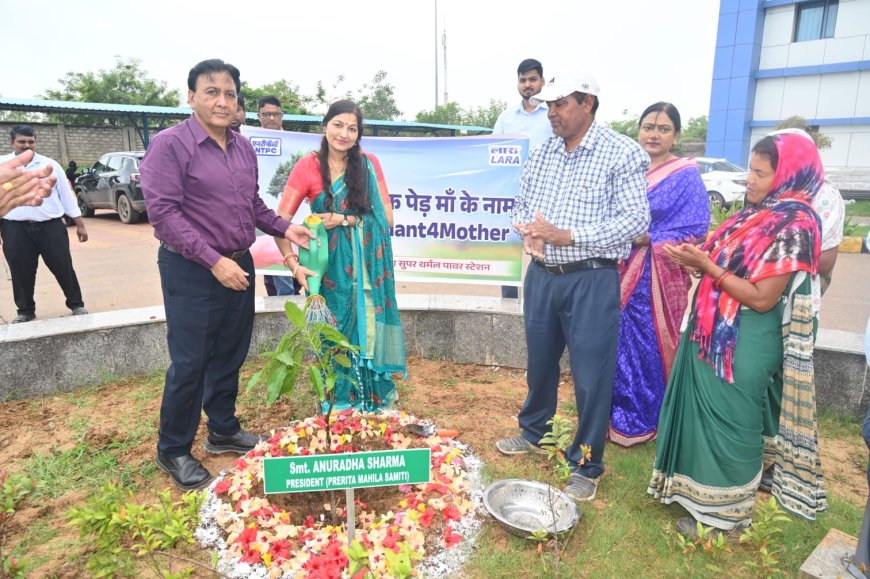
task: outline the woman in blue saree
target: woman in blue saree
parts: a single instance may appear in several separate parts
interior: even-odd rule
[[[627,447],[654,439],[665,389],[678,342],[681,322],[686,308],[690,283],[688,274],[664,254],[663,244],[696,243],[702,242],[709,228],[710,213],[706,189],[694,162],[690,159],[679,158],[670,153],[682,129],[678,110],[670,103],[658,102],[647,108],[639,119],[639,142],[649,155],[651,161],[647,176],[651,221],[648,233],[634,240],[631,255],[621,268],[621,285],[622,305],[609,436],[611,441]]]
[[[363,122],[361,110],[350,100],[340,100],[331,105],[323,121],[324,134],[320,149],[300,159],[292,169],[278,207],[278,214],[290,220],[305,199],[310,204],[311,212],[322,219],[328,234],[329,252],[328,268],[321,282],[321,293],[337,321],[337,328],[354,344],[361,348],[350,369],[338,367],[339,378],[335,386],[335,409],[354,407],[367,411],[377,411],[396,401],[396,391],[391,374],[406,371],[404,337],[396,302],[390,229],[392,225],[392,209],[387,188],[378,161],[373,155],[361,153],[360,146]],[[297,256],[286,241],[276,239],[286,265],[304,288],[308,290],[307,279],[313,272],[299,265]]]

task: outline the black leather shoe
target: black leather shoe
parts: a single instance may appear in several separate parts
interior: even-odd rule
[[[35,314],[19,314],[11,323],[15,324],[28,322],[33,320],[36,318]]]
[[[217,454],[229,452],[234,452],[244,454],[250,451],[261,441],[266,440],[266,437],[259,435],[255,435],[244,430],[241,430],[233,435],[222,435],[210,431],[204,446],[206,451],[210,453]]]
[[[190,454],[184,455],[179,457],[169,458],[157,453],[155,462],[158,468],[168,474],[178,488],[185,491],[193,490],[201,488],[205,486],[211,481],[212,477],[208,470],[203,467],[201,463]]]

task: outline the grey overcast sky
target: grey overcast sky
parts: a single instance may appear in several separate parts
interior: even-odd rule
[[[686,119],[708,113],[719,3],[714,0],[611,0],[600,2],[577,0],[520,1],[516,0],[437,0],[437,34],[435,12],[436,0],[322,0],[318,2],[281,1],[119,0],[2,0],[5,55],[0,83],[0,95],[12,98],[35,98],[48,89],[59,88],[58,80],[68,71],[84,72],[113,67],[115,56],[138,58],[149,75],[186,94],[186,74],[197,61],[219,57],[237,66],[250,86],[258,86],[284,78],[299,86],[302,94],[313,94],[319,79],[329,88],[343,74],[342,90],[354,91],[383,68],[395,90],[395,99],[404,119],[412,121],[418,111],[432,109],[436,103],[435,75],[438,71],[438,104],[444,103],[445,81],[442,36],[446,30],[447,96],[463,108],[486,106],[491,98],[516,102],[516,65],[529,56],[543,62],[546,77],[572,69],[591,72],[601,83],[599,119],[607,121],[638,114],[649,104],[659,100],[672,101]]]

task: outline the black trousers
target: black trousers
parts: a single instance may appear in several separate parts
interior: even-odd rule
[[[39,257],[41,256],[44,262],[56,279],[66,298],[66,306],[70,309],[84,306],[81,289],[72,262],[67,229],[60,218],[40,222],[15,221],[3,219],[0,223],[0,234],[2,234],[4,255],[10,269],[12,280],[13,295],[18,314],[35,315],[34,291]]]
[[[200,421],[201,411],[206,411],[208,430],[225,435],[233,435],[241,429],[235,414],[235,404],[238,392],[239,369],[248,354],[253,328],[255,289],[253,282],[245,291],[239,292],[223,287],[210,271],[178,254],[161,247],[157,252],[167,325],[167,342],[171,362],[166,375],[160,415],[158,451],[170,459],[189,453]],[[237,263],[249,274],[248,280],[254,281],[253,259],[248,251]]]

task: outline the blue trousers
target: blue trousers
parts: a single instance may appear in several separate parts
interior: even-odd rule
[[[160,417],[158,452],[171,459],[189,453],[199,424],[202,410],[206,412],[208,430],[231,436],[241,429],[235,414],[235,404],[238,392],[239,370],[247,355],[252,335],[255,296],[253,260],[249,252],[237,262],[248,273],[251,284],[245,291],[239,292],[223,287],[208,269],[162,247],[157,255],[167,323],[167,342],[171,362],[166,374]]]
[[[525,281],[524,319],[528,353],[527,369],[528,395],[518,416],[523,438],[535,444],[551,428],[546,424],[557,410],[557,392],[560,374],[560,359],[567,345],[569,355],[579,422],[575,437],[566,454],[566,459],[575,466],[581,459],[581,445],[591,446],[591,459],[575,470],[587,478],[598,478],[604,471],[603,454],[610,413],[620,315],[620,296],[619,277],[616,269],[592,269],[563,274],[551,274],[533,263],[528,269]]]

